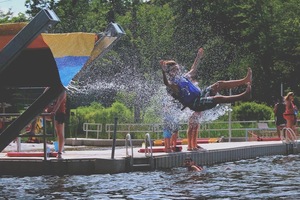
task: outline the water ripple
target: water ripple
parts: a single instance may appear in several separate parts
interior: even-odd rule
[[[83,176],[50,176],[22,177],[2,176],[0,184],[0,200],[5,199],[89,199],[179,199],[298,199],[300,195],[300,175],[299,177],[300,160],[299,155],[291,155],[287,156],[279,156],[265,157],[249,160],[244,160],[206,167],[205,173],[189,172],[184,168],[177,168],[163,171],[126,173]]]

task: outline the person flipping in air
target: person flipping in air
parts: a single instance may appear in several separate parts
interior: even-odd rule
[[[196,70],[199,63],[204,54],[203,47],[198,50],[197,56],[192,66],[190,71],[183,75],[181,73],[179,64],[172,60],[160,60],[160,63],[162,70],[164,84],[166,85],[168,93],[174,98],[178,100],[182,104],[184,108],[187,107],[196,112],[207,110],[212,108],[221,103],[232,103],[236,101],[244,100],[250,98],[252,77],[252,72],[251,68],[248,68],[248,73],[243,79],[237,80],[223,81],[219,81],[215,83],[203,90],[200,89],[194,82],[194,78],[196,74]],[[247,85],[246,90],[242,93],[236,95],[226,96],[221,95],[217,95],[219,91],[226,89],[234,88],[243,85]]]

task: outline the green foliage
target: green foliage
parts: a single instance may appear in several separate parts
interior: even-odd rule
[[[107,124],[113,124],[116,117],[117,119],[118,117],[118,123],[132,123],[133,121],[133,115],[131,111],[123,104],[119,102],[117,102],[113,103],[111,107],[107,108],[105,108],[100,104],[96,102],[92,102],[89,106],[81,106],[71,110],[71,112],[75,114],[70,116],[70,122],[77,125],[82,128],[83,123],[99,123],[104,125]],[[81,129],[79,132],[83,133]]]
[[[265,103],[270,106],[280,94],[280,88],[282,83],[285,90],[294,91],[296,95],[300,93],[299,77],[300,71],[299,61],[300,49],[300,5],[298,0],[253,1],[255,0],[235,1],[226,0],[222,1],[201,0],[197,1],[167,0],[139,1],[122,0],[118,1],[81,0],[73,1],[39,0],[26,0],[27,12],[32,17],[43,8],[52,8],[62,21],[52,31],[57,32],[98,32],[104,29],[107,24],[112,21],[119,23],[124,29],[126,34],[111,51],[108,58],[100,59],[94,63],[95,67],[92,72],[99,75],[103,79],[121,72],[125,67],[135,73],[133,79],[141,78],[141,82],[150,88],[142,87],[144,94],[136,94],[132,91],[126,91],[127,95],[122,94],[114,98],[119,92],[113,93],[110,101],[117,99],[133,111],[136,116],[135,121],[143,118],[138,115],[139,110],[145,121],[155,120],[156,110],[148,106],[150,102],[148,97],[154,95],[157,83],[162,83],[158,63],[159,59],[174,59],[188,67],[192,65],[198,48],[202,46],[205,50],[205,56],[198,73],[201,85],[208,85],[218,80],[242,78],[248,65],[253,68],[253,99],[257,102]],[[92,121],[102,121],[107,122],[113,120],[112,115],[118,116],[118,111],[97,107],[96,109],[84,108],[75,113],[81,117],[85,117]],[[267,109],[260,111],[254,106],[245,106],[244,110],[237,114],[237,118],[245,120],[270,118]],[[4,13],[0,10],[0,23],[27,21],[26,16],[20,14],[16,17],[12,17],[12,12]],[[128,116],[124,110],[119,120],[132,120],[122,115]],[[117,105],[116,108],[123,109]],[[111,103],[103,104],[107,106]]]
[[[28,17],[26,17],[24,13],[18,13],[17,17],[16,15],[15,17],[12,12],[9,9],[9,11],[5,13],[0,9],[0,24],[3,23],[12,23],[23,22],[27,22],[29,20]]]
[[[28,14],[32,17],[33,17],[42,9],[53,9],[55,5],[56,0],[26,0],[25,2],[25,6],[29,9],[25,12]]]
[[[117,118],[118,118],[118,123],[132,123],[133,121],[133,115],[131,111],[123,104],[119,102],[114,102],[110,108],[107,108],[108,112],[109,120],[110,122],[114,122],[114,119]]]
[[[269,120],[273,118],[273,109],[263,104],[259,104],[254,102],[246,102],[239,105],[238,105],[233,108],[233,118],[236,120],[241,121],[260,120]]]

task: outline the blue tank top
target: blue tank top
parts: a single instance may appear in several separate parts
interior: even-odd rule
[[[177,77],[172,81],[175,83],[179,86],[179,99],[178,99],[184,106],[188,106],[194,103],[194,100],[201,95],[201,90],[197,87],[188,79],[186,77],[180,76],[181,77]]]

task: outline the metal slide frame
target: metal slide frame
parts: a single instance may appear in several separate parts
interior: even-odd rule
[[[28,25],[27,25],[5,46],[0,53],[0,73],[20,54],[22,50],[23,50],[39,35],[47,29],[52,26],[56,25],[56,24],[61,21],[59,19],[53,11],[48,9],[43,9],[45,10],[42,10],[32,19]]]
[[[17,56],[39,35],[50,27],[57,24],[60,20],[52,10],[46,9],[42,9],[16,36],[4,47],[0,53],[0,73],[2,73]],[[19,134],[19,133],[31,120],[42,112],[44,107],[46,107],[50,102],[61,94],[64,88],[61,84],[56,87],[52,87],[48,90],[42,95],[23,113],[4,130],[0,135],[0,152],[14,140]]]
[[[40,11],[32,20],[32,21],[19,32],[3,49],[0,53],[0,74],[4,71],[15,58],[41,33],[45,30],[51,26],[56,25],[60,20],[53,11],[46,9]],[[58,85],[52,86],[45,92],[23,113],[4,130],[0,135],[0,152],[4,150],[16,137],[18,137],[20,131],[35,117],[42,113],[44,108],[62,93],[66,89],[63,85],[59,84]],[[107,27],[105,32],[104,32],[96,43],[94,49],[90,58],[83,68],[88,66],[89,63],[104,56],[104,54],[112,48],[112,47],[125,33],[121,26],[116,23],[110,23]]]
[[[82,68],[81,70],[82,70],[86,68],[90,65],[90,63],[97,59],[99,59],[103,57],[113,46],[115,44],[125,35],[125,31],[123,29],[119,24],[110,22],[106,28],[105,32],[104,32],[98,34],[99,38],[96,42],[93,50],[89,59]],[[77,75],[72,79],[76,79]]]

